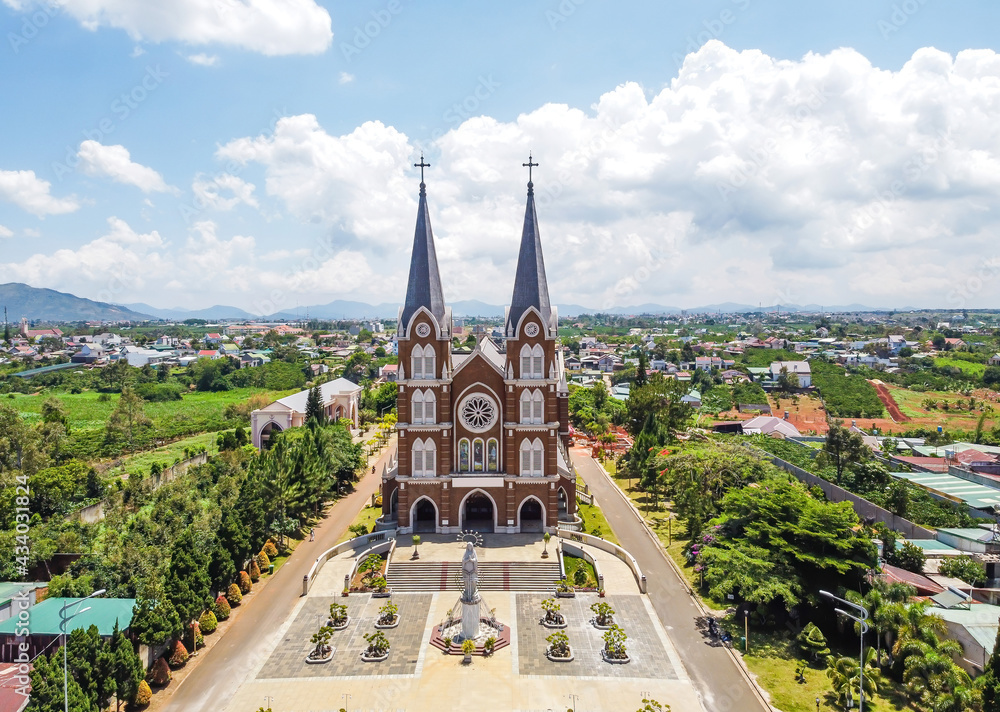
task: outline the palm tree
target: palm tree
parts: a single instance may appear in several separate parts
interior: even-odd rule
[[[882,579],[875,579],[869,592],[864,596],[849,590],[846,595],[848,600],[865,606],[870,613],[869,623],[876,637],[876,659],[881,666],[882,662],[882,643],[884,639],[887,651],[892,649],[896,633],[901,626],[906,615],[905,603],[916,594],[916,589],[908,584],[897,582],[889,583]],[[860,624],[855,623],[855,632],[860,635]]]
[[[861,668],[857,659],[850,657],[843,657],[837,658],[831,655],[827,660],[827,675],[830,679],[835,693],[844,700],[846,706],[852,706],[855,692],[860,686],[860,676]],[[880,674],[875,658],[876,652],[873,648],[869,648],[865,651],[864,660],[864,693],[866,700],[872,697],[877,693],[880,680]]]
[[[283,439],[279,439],[271,449],[261,453],[258,459],[265,500],[273,523],[280,523],[276,527],[283,547],[288,522],[292,514],[298,514],[304,499],[304,492],[302,482],[296,479],[294,457]]]

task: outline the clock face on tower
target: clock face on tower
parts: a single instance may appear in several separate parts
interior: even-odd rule
[[[525,326],[524,330],[527,337],[535,337],[539,332],[539,328],[537,324],[533,323],[530,323]]]
[[[490,429],[498,420],[498,410],[492,398],[482,394],[474,394],[465,398],[459,407],[459,411],[462,424],[471,432],[483,432]]]
[[[416,326],[416,333],[418,337],[425,338],[430,334],[431,330],[429,325],[425,323],[421,323]]]

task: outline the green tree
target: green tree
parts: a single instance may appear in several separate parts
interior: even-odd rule
[[[307,397],[306,408],[306,421],[315,421],[321,425],[326,422],[326,415],[323,406],[322,397],[320,387],[317,385],[310,389]]]
[[[870,451],[864,442],[860,433],[853,432],[843,426],[839,421],[835,421],[830,428],[821,452],[817,459],[818,464],[822,467],[831,465],[836,471],[836,482],[840,484],[846,469],[853,465],[867,460],[870,455]]]
[[[647,369],[647,357],[645,348],[641,347],[639,354],[639,362],[636,371],[634,385],[638,387],[644,386],[648,382]]]
[[[30,674],[31,686],[31,696],[25,712],[63,712],[65,703],[64,688],[63,655],[61,651],[56,651],[48,656],[42,654],[33,661],[33,667]],[[69,708],[75,712],[98,712],[90,699],[81,688],[75,677],[68,677],[65,690],[68,697]]]
[[[70,431],[68,417],[64,405],[59,399],[53,397],[49,397],[42,403],[41,413],[43,422],[62,425],[67,435]]]
[[[117,619],[112,637],[110,641],[110,648],[113,658],[114,681],[116,689],[116,710],[120,710],[122,701],[130,703],[134,700],[138,687],[144,676],[145,671],[143,663],[137,654],[131,641],[119,628]]]
[[[798,376],[793,372],[789,372],[786,366],[782,366],[777,381],[777,385],[780,392],[786,394],[796,393],[799,388],[799,383]]]
[[[182,631],[180,617],[159,584],[148,584],[145,590],[138,592],[130,629],[140,642],[149,646],[161,645],[178,636]]]
[[[814,662],[818,661],[822,658],[826,658],[831,653],[825,637],[820,629],[813,622],[809,622],[797,636],[796,641],[802,654],[807,656]]]
[[[130,386],[124,386],[117,405],[106,423],[105,434],[105,441],[109,444],[125,447],[129,452],[134,452],[137,446],[145,440],[147,436],[152,430],[153,423],[145,413],[143,399],[136,394]]]
[[[943,559],[939,567],[939,573],[944,576],[956,578],[977,587],[983,586],[987,579],[985,566],[967,555]]]
[[[192,526],[187,526],[172,545],[168,577],[165,586],[167,596],[180,617],[181,623],[185,625],[199,616],[211,599],[211,581],[208,570],[209,559],[204,547],[198,539]]]
[[[72,631],[67,638],[67,660],[70,673],[91,702],[91,709],[103,710],[110,704],[110,700],[116,690],[114,674],[114,655],[109,645],[101,636],[96,625],[92,625],[87,629],[79,628]]]
[[[637,436],[646,425],[648,417],[652,414],[668,435],[668,442],[673,440],[676,432],[685,429],[693,414],[690,405],[681,401],[688,391],[687,386],[676,379],[666,377],[655,372],[649,379],[646,385],[632,388],[630,392],[627,407],[626,427],[633,436]]]

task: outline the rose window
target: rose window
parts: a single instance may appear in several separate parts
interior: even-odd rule
[[[461,406],[461,415],[462,421],[466,428],[474,432],[481,432],[490,428],[497,421],[497,410],[495,404],[490,398],[480,395],[473,395],[466,399]]]

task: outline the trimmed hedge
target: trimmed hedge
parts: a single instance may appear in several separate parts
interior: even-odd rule
[[[185,647],[181,641],[177,641],[174,645],[168,662],[171,668],[177,669],[185,665],[189,658],[189,654]]]
[[[200,629],[204,634],[209,635],[215,632],[218,626],[218,621],[215,615],[212,611],[205,611],[201,616],[199,620],[199,625]]]
[[[271,559],[272,559],[278,556],[278,552],[277,548],[275,544],[272,540],[268,539],[263,548],[262,551],[264,553]]]
[[[231,606],[225,594],[220,594],[214,603],[213,612],[218,622],[228,619],[231,613]]]
[[[228,587],[226,598],[231,607],[239,606],[242,600],[242,595],[240,587],[235,582]]]
[[[271,563],[270,559],[268,555],[265,551],[261,551],[255,558],[255,562],[259,568],[260,572],[263,573],[269,570]]]
[[[129,705],[133,708],[139,709],[144,708],[149,705],[152,699],[152,692],[148,683],[144,680],[141,680],[135,696]]]
[[[249,574],[245,571],[240,571],[238,577],[238,583],[241,593],[245,595],[251,591],[252,587],[252,582]]]
[[[251,582],[255,583],[259,580],[261,572],[257,564],[256,560],[252,560],[249,567],[249,577]]]
[[[171,681],[172,675],[166,659],[160,656],[154,663],[149,673],[148,678],[151,685],[158,687],[164,687]]]

